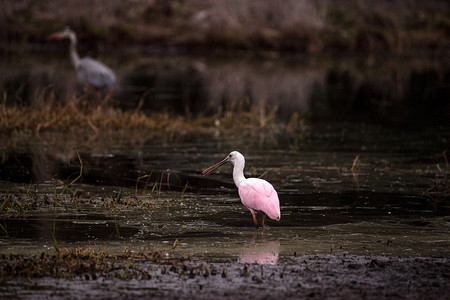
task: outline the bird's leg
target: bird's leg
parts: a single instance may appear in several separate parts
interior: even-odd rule
[[[264,224],[265,219],[266,215],[267,214],[263,213],[262,222],[262,227],[264,228],[265,225]]]
[[[251,208],[250,211],[252,214],[253,220],[256,227],[257,228],[259,227],[258,224],[255,213]]]

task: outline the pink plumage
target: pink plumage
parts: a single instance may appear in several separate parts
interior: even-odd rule
[[[254,178],[249,178],[242,181],[238,189],[239,195],[243,204],[248,208],[253,210],[257,212],[262,212],[272,219],[279,221],[280,219],[280,214],[279,199],[277,193],[273,187],[270,183],[262,179]]]
[[[264,222],[266,214],[270,218],[279,221],[281,217],[278,194],[271,184],[265,180],[256,178],[250,178],[246,179],[244,176],[243,171],[245,164],[245,160],[242,154],[236,151],[233,151],[222,161],[206,169],[202,172],[204,175],[208,175],[225,163],[230,162],[234,165],[233,172],[233,178],[235,183],[238,188],[239,195],[243,204],[249,209],[252,215],[255,225],[258,226],[257,220],[255,214],[256,212],[263,214],[262,225],[264,228]]]

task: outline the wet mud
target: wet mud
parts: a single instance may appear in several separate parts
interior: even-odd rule
[[[102,274],[94,272],[80,271],[74,276],[67,275],[55,276],[37,276],[33,278],[22,278],[6,279],[0,287],[2,296],[25,299],[69,298],[74,299],[119,297],[124,298],[152,297],[170,299],[237,299],[262,299],[271,298],[275,295],[284,299],[310,298],[315,299],[331,298],[346,299],[358,298],[371,299],[448,299],[450,295],[449,289],[450,263],[447,258],[409,258],[378,256],[334,255],[303,255],[287,257],[277,264],[262,264],[229,262],[213,263],[196,259],[173,261],[169,263],[157,264],[141,259],[131,257],[110,263],[116,268]]]

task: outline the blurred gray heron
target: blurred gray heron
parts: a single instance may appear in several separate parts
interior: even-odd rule
[[[70,56],[75,67],[77,73],[77,77],[79,82],[84,85],[90,85],[96,88],[101,89],[107,89],[116,81],[116,77],[113,71],[102,63],[95,60],[89,57],[80,58],[76,50],[77,40],[76,33],[66,26],[62,31],[56,32],[48,36],[48,40],[55,39],[64,39],[66,38],[70,40]]]

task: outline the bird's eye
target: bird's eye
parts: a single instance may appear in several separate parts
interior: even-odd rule
[[[229,154],[229,158],[233,157],[232,156],[232,154]]]

